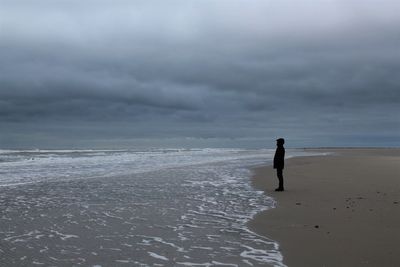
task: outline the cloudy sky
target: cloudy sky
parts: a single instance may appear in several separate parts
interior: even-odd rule
[[[0,0],[0,148],[117,147],[154,146],[216,146],[273,147],[276,137],[285,137],[289,147],[319,146],[400,146],[400,1],[396,0],[251,0],[146,0],[141,1],[67,0]]]

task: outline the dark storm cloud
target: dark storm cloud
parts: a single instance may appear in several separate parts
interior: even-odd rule
[[[59,125],[68,125],[69,131],[85,131],[88,136],[97,134],[104,139],[118,137],[165,137],[240,138],[282,135],[299,140],[314,137],[324,144],[345,144],[348,136],[360,136],[367,132],[378,139],[387,138],[392,140],[400,132],[397,106],[400,101],[400,56],[398,49],[400,42],[400,20],[397,16],[400,6],[396,1],[299,1],[167,1],[46,1],[2,1],[0,7],[0,123],[7,128],[8,137],[20,132],[23,124],[27,133],[38,133],[37,124],[46,129],[42,134],[64,132]],[[100,129],[112,124],[117,133]]]

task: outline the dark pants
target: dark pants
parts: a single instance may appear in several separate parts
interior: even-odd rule
[[[284,189],[283,180],[283,169],[278,169],[280,168],[276,169],[277,171],[277,175],[279,182],[279,189]]]

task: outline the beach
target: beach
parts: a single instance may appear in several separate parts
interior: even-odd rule
[[[250,228],[257,233],[272,239],[278,242],[283,256],[283,263],[289,266],[297,267],[324,266],[400,266],[400,149],[318,149],[311,151],[327,152],[331,154],[324,156],[299,157],[287,159],[284,172],[285,186],[285,192],[273,192],[278,183],[275,170],[270,166],[259,167],[254,170],[253,185],[259,190],[264,190],[266,195],[271,196],[276,200],[276,208],[261,212],[248,224]]]

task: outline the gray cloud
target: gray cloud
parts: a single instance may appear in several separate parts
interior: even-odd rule
[[[400,42],[400,19],[397,15],[400,5],[395,1],[388,0],[380,4],[375,1],[363,1],[362,5],[356,1],[234,1],[148,1],[140,3],[133,1],[27,1],[2,1],[0,8],[0,123],[3,129],[0,146],[41,145],[56,146],[61,139],[66,144],[76,142],[77,138],[95,140],[104,145],[105,140],[123,142],[131,138],[197,138],[217,140],[228,138],[265,141],[282,135],[292,139],[295,145],[399,145],[400,126],[398,117],[400,56],[398,49]]]

